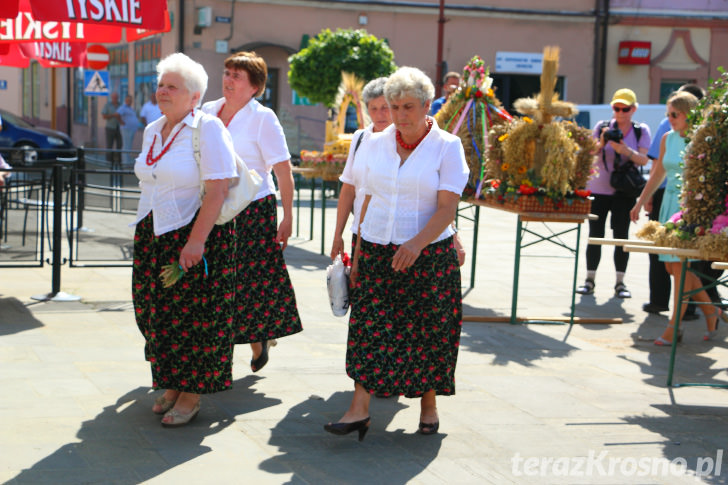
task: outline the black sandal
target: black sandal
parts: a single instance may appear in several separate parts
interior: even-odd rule
[[[615,284],[615,296],[616,296],[623,299],[630,298],[632,297],[631,293],[623,282],[622,282]]]
[[[584,284],[578,287],[575,291],[579,294],[586,295],[590,295],[594,293],[595,284],[593,279],[587,278]]]

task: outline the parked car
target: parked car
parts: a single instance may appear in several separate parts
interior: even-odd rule
[[[59,131],[37,126],[7,111],[0,109],[0,116],[2,120],[2,129],[0,133],[0,152],[11,165],[32,165],[39,161],[48,160],[54,160],[58,157],[69,157],[74,155],[73,150],[75,146],[67,135]]]

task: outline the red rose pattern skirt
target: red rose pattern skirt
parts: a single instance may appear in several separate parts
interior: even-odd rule
[[[362,239],[359,263],[359,278],[351,296],[351,310],[347,343],[346,370],[348,375],[370,392],[417,397],[430,390],[435,390],[437,395],[451,395],[455,393],[454,377],[462,323],[461,277],[452,237],[429,245],[423,250],[413,266],[405,272],[393,272],[390,262],[399,246],[374,244]]]
[[[133,300],[137,324],[146,341],[145,356],[151,365],[154,389],[170,389],[201,394],[223,391],[232,388],[233,327],[236,249],[233,223],[214,227],[208,238],[204,253],[209,274],[205,275],[205,264],[201,262],[186,273],[172,287],[164,288],[160,276],[163,265],[177,263],[179,255],[187,240],[194,221],[186,226],[159,236],[154,235],[151,213],[136,225],[134,240],[134,261],[132,275]]]
[[[235,344],[256,342],[284,337],[302,331],[302,326],[297,308],[295,296],[281,247],[276,241],[277,231],[277,220],[276,199],[274,195],[269,195],[253,202],[235,218],[237,238],[237,276],[236,297]]]

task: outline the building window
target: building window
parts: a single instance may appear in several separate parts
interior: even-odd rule
[[[23,104],[22,113],[24,117],[38,119],[40,116],[40,66],[37,62],[33,61],[29,67],[23,70],[22,83],[23,81]]]
[[[109,57],[110,61],[108,66],[110,81],[110,93],[116,92],[119,93],[119,97],[122,102],[128,93],[128,72],[129,52],[127,46],[109,48]]]
[[[270,68],[268,71],[265,90],[261,97],[257,98],[260,103],[277,113],[278,107],[278,84],[279,68]]]
[[[536,95],[540,92],[540,75],[497,74],[492,74],[495,95],[501,102],[506,110],[512,111],[513,104],[517,99],[530,97]],[[556,86],[556,90],[561,100],[565,100],[565,80],[563,76],[558,76]]]
[[[75,123],[84,124],[88,124],[88,98],[84,93],[85,88],[84,84],[85,82],[84,71],[81,67],[74,70],[73,90],[74,94],[73,111],[73,119]]]
[[[134,106],[138,112],[145,102],[149,99],[150,93],[155,91],[157,86],[157,78],[156,67],[161,57],[161,38],[154,38],[134,43],[135,59],[135,83]]]
[[[668,98],[672,93],[676,91],[683,85],[689,83],[695,83],[695,80],[666,80],[662,79],[660,83],[660,89],[659,104],[666,104]]]

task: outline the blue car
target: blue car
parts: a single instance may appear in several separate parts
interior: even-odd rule
[[[70,157],[75,155],[75,147],[69,137],[64,133],[50,129],[36,126],[5,110],[0,110],[0,117],[2,121],[2,129],[0,133],[0,152],[11,165],[19,166],[24,165],[32,165],[39,161],[52,161],[59,157]]]

